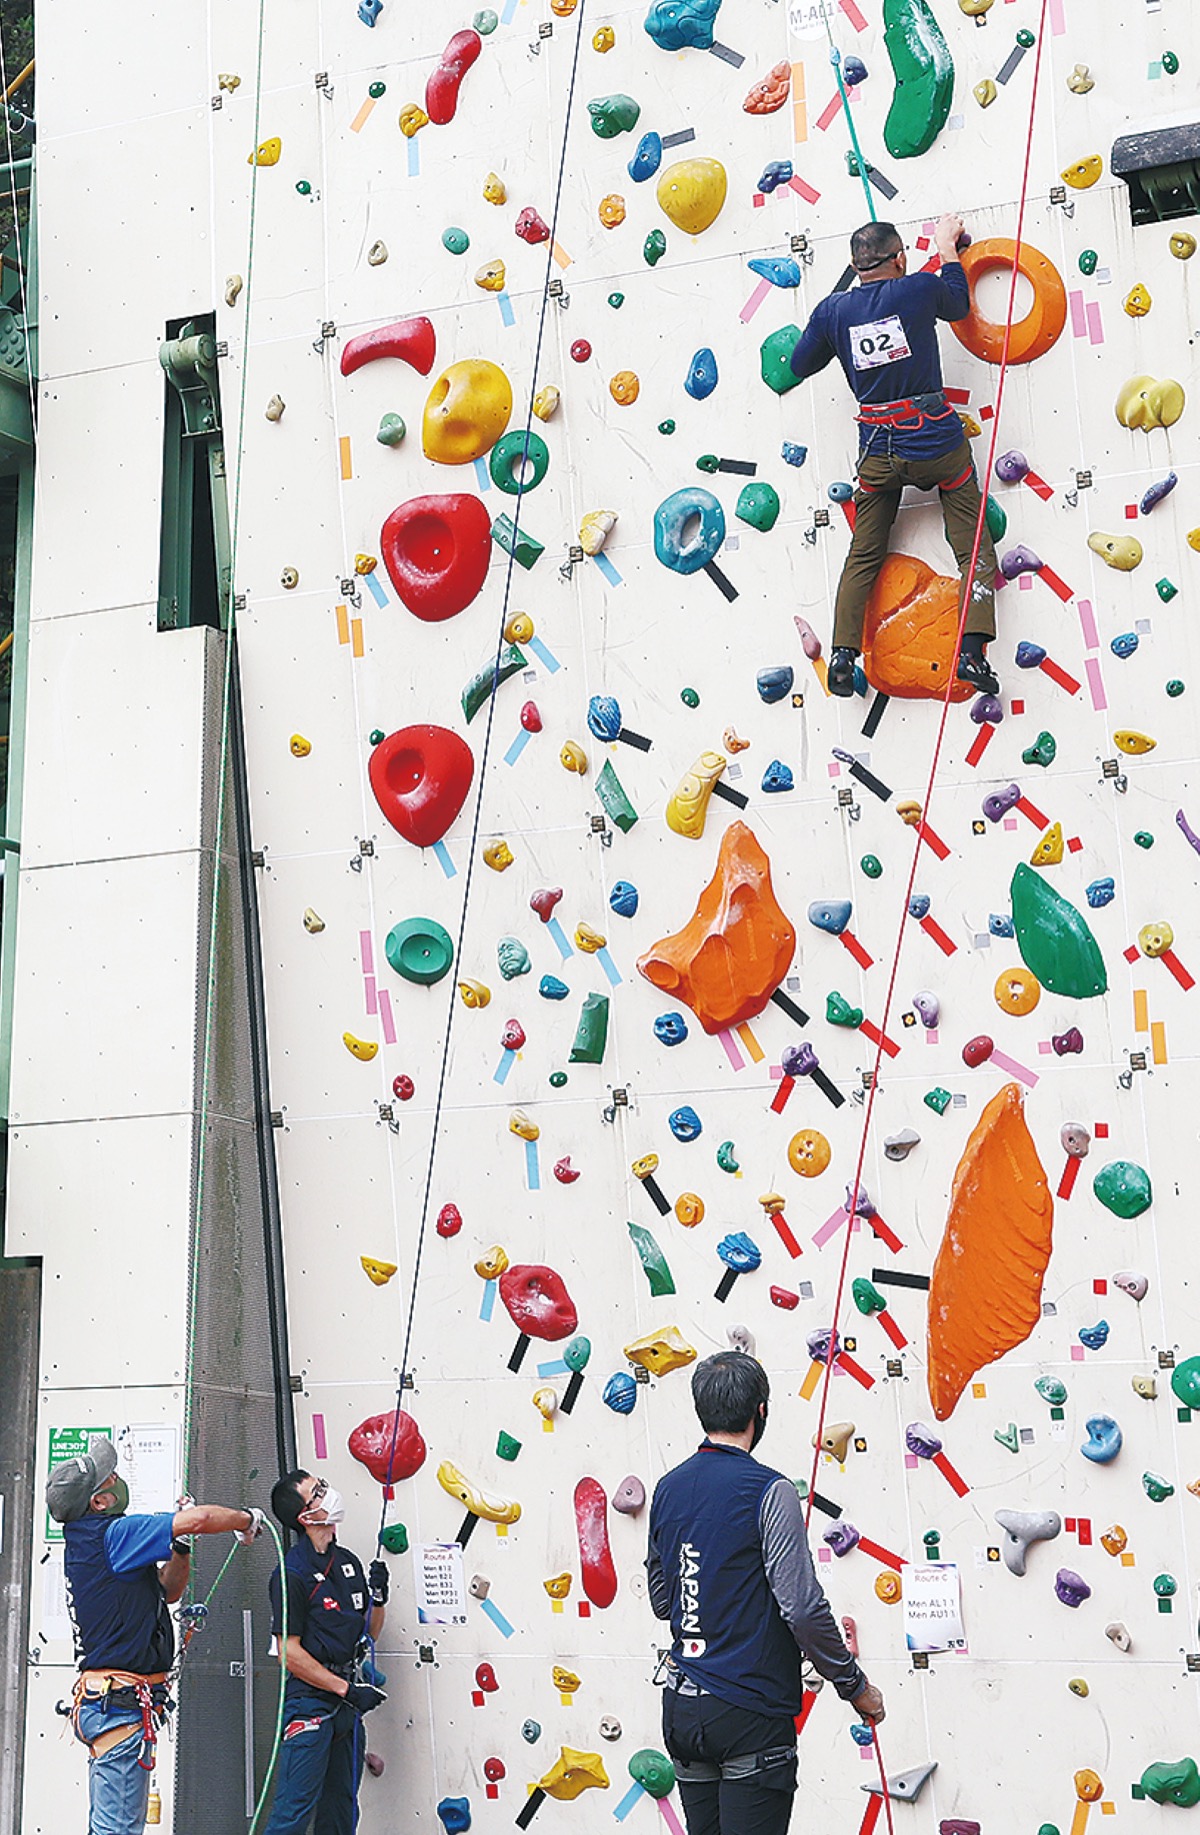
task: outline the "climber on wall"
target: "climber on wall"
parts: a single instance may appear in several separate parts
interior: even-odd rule
[[[693,1401],[706,1436],[696,1454],[659,1480],[651,1505],[647,1567],[651,1604],[657,1617],[670,1620],[674,1641],[667,1662],[663,1706],[664,1744],[674,1763],[690,1835],[786,1835],[797,1783],[796,1716],[802,1704],[802,1656],[871,1724],[884,1719],[883,1694],[867,1680],[843,1641],[813,1567],[800,1497],[792,1481],[751,1457],[766,1427],[770,1380],[757,1360],[741,1351],[725,1351],[699,1362],[692,1377]]]
[[[961,217],[949,213],[936,225],[935,244],[942,261],[941,273],[907,274],[904,244],[892,223],[872,222],[854,231],[849,248],[859,287],[830,295],[818,304],[791,356],[792,369],[803,381],[837,358],[859,402],[860,446],[854,532],[837,591],[828,687],[832,694],[847,698],[854,692],[854,665],[861,648],[866,603],[887,554],[889,535],[905,485],[940,491],[945,532],[966,583],[980,515],[981,492],[961,421],[944,396],[936,321],[965,319],[970,309],[968,282],[956,251],[964,229]],[[956,675],[982,693],[997,694],[999,684],[986,659],[986,643],[995,636],[994,596],[995,554],[987,528],[983,527]]]

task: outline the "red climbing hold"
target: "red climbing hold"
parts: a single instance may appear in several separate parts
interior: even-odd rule
[[[517,1329],[528,1337],[555,1342],[576,1332],[578,1321],[577,1312],[562,1280],[555,1270],[543,1265],[511,1265],[500,1277],[499,1287],[501,1299]]]
[[[500,1688],[492,1664],[483,1661],[477,1667],[475,1674],[476,1685],[482,1692],[496,1692]]]
[[[519,1020],[514,1018],[506,1022],[502,1032],[501,1043],[503,1049],[513,1051],[519,1050],[526,1044],[526,1034]]]
[[[433,725],[416,725],[397,730],[375,747],[369,762],[369,778],[378,805],[391,826],[413,845],[424,848],[434,845],[449,829],[462,808],[473,779],[474,757],[462,737],[448,729]]]
[[[570,347],[571,358],[577,363],[585,362],[592,356],[592,346],[586,338],[580,338],[572,343]]]
[[[568,1155],[555,1162],[553,1168],[553,1175],[558,1182],[568,1185],[575,1182],[581,1176],[580,1171],[571,1165],[570,1156]]]
[[[410,1101],[415,1092],[415,1085],[413,1079],[406,1074],[399,1074],[394,1078],[392,1087],[394,1096],[401,1101]]]
[[[426,81],[425,109],[430,121],[438,125],[446,125],[455,117],[462,80],[480,55],[482,41],[478,32],[470,28],[454,33],[441,57],[439,65]]]
[[[447,1203],[440,1208],[436,1221],[436,1231],[439,1236],[446,1239],[454,1237],[461,1231],[463,1220],[459,1208],[453,1203]]]
[[[543,727],[542,717],[536,703],[531,700],[526,702],[522,707],[520,714],[520,721],[522,728],[533,734],[541,732]]]
[[[609,1544],[607,1516],[607,1500],[603,1488],[594,1477],[584,1477],[577,1484],[573,1495],[580,1555],[583,1590],[591,1603],[601,1610],[611,1604],[617,1593],[617,1576]]]
[[[348,1448],[353,1457],[364,1464],[376,1481],[388,1488],[399,1480],[410,1477],[420,1469],[426,1457],[426,1446],[415,1420],[406,1412],[399,1410],[371,1417],[354,1429],[348,1438]]]
[[[537,889],[530,897],[530,907],[539,917],[543,923],[548,923],[558,902],[562,899],[563,891],[561,887]]]
[[[479,497],[469,494],[428,495],[411,499],[394,509],[383,524],[380,539],[385,568],[399,597],[414,615],[426,622],[444,621],[462,611],[476,598],[486,579],[491,553],[491,520]]]
[[[351,339],[343,348],[340,361],[341,373],[348,377],[369,362],[385,357],[395,357],[406,361],[423,376],[430,374],[436,354],[436,333],[431,320],[424,316],[417,316],[385,326]]]
[[[532,245],[543,243],[550,239],[550,229],[533,206],[527,206],[519,213],[515,226],[515,233],[521,239]]]

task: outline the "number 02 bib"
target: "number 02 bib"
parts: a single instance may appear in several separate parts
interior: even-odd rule
[[[895,315],[854,327],[851,332],[853,363],[856,370],[866,371],[911,357],[911,352],[901,320]]]

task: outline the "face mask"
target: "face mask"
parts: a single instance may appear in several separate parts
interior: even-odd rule
[[[341,1522],[345,1515],[344,1501],[341,1494],[333,1486],[327,1486],[319,1499],[314,1500],[302,1515],[302,1522],[309,1526],[316,1527],[331,1526]]]
[[[757,1447],[765,1431],[768,1411],[768,1404],[764,1402],[761,1406],[761,1410],[755,1419],[751,1444],[752,1451]]]
[[[128,1486],[122,1477],[115,1476],[106,1483],[104,1489],[106,1494],[111,1492],[113,1501],[101,1511],[95,1513],[110,1517],[122,1516],[128,1508],[130,1497]]]

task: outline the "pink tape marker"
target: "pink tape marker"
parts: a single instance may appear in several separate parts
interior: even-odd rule
[[[733,1070],[737,1072],[745,1069],[745,1064],[731,1033],[729,1030],[723,1030],[718,1035]]]
[[[385,1042],[390,1045],[394,1045],[398,1041],[393,1018],[390,994],[386,989],[378,992],[378,1006]]]
[[[754,289],[739,314],[740,322],[747,323],[752,319],[772,290],[772,282],[763,278]]]

